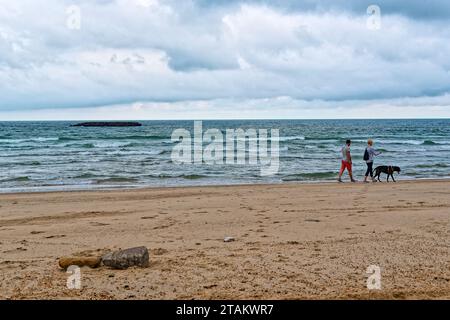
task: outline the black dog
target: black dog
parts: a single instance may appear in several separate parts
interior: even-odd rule
[[[396,166],[379,166],[375,168],[375,172],[374,179],[378,177],[378,181],[381,182],[380,178],[380,174],[383,173],[387,174],[387,182],[389,181],[389,177],[391,176],[393,181],[396,182],[393,175],[394,172],[400,173],[401,170],[400,167]]]

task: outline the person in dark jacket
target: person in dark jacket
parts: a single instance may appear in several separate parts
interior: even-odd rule
[[[373,169],[374,157],[380,155],[381,153],[382,152],[377,152],[373,147],[373,140],[369,139],[367,143],[368,145],[366,149],[367,154],[368,156],[366,161],[367,169],[365,175],[364,182],[367,183],[370,181],[367,181],[369,174],[372,179],[373,182],[377,181],[373,179]]]

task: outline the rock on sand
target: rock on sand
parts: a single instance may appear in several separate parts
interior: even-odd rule
[[[117,251],[110,253],[105,254],[102,258],[102,263],[106,266],[116,269],[126,269],[133,266],[146,267],[149,265],[149,253],[147,247],[137,247],[124,250]]]

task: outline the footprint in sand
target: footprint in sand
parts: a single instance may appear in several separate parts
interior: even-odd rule
[[[153,219],[157,217],[155,216],[144,216],[140,218],[144,220],[149,219]]]
[[[58,238],[62,238],[67,236],[65,235],[50,235],[52,236],[48,236],[44,237],[47,239]]]
[[[105,223],[95,222],[91,222],[90,225],[95,226],[106,226],[110,224]]]
[[[20,252],[27,251],[27,249],[22,247],[18,247],[18,248],[10,250],[4,251],[2,252],[5,253],[15,253]]]
[[[43,231],[32,231],[29,233],[34,235],[37,234],[46,233]]]

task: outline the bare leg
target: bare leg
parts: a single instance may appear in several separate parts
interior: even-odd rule
[[[339,171],[338,181],[341,182],[342,182],[341,178],[344,172],[345,168],[344,164],[341,164],[340,173]]]

